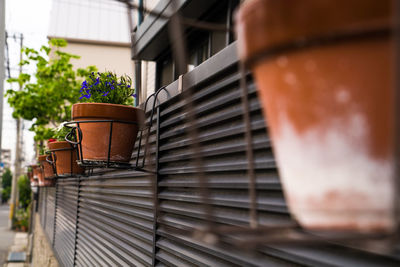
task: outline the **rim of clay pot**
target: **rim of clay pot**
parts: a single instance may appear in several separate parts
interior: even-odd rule
[[[318,0],[302,1],[251,0],[244,1],[235,18],[236,22],[236,30],[238,37],[239,58],[245,61],[254,60],[254,58],[270,49],[278,49],[278,47],[291,43],[296,44],[300,47],[306,43],[309,39],[317,38],[330,37],[357,34],[382,30],[389,30],[391,23],[391,9],[392,1],[388,0],[381,0],[378,5],[375,0],[356,0],[342,1],[339,3],[335,0],[322,1]]]
[[[143,125],[145,116],[144,112],[142,109],[130,106],[124,105],[104,103],[77,103],[72,106],[72,116],[73,120],[96,119],[102,119],[119,120],[133,122],[137,122],[141,125]]]
[[[55,149],[72,148],[73,146],[69,143],[66,141],[54,141],[56,142],[52,142],[48,144],[49,149],[51,150]]]
[[[46,161],[46,159],[47,155],[40,155],[39,154],[38,159],[39,162]]]

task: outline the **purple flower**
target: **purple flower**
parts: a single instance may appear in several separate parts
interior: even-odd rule
[[[84,93],[79,99],[85,98],[90,99],[91,95],[91,93],[90,93],[86,95]]]
[[[105,93],[101,96],[108,96],[106,95],[110,92],[108,91],[107,92],[103,92]]]
[[[99,78],[97,78],[95,83],[94,86],[96,86],[100,83]]]

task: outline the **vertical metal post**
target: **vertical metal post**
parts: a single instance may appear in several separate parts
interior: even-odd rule
[[[78,188],[77,205],[76,216],[75,225],[74,248],[73,262],[73,266],[76,266],[77,254],[77,243],[78,233],[79,211],[80,197],[81,191],[80,193],[81,183],[81,176],[78,176]]]
[[[184,28],[181,17],[178,10],[177,2],[176,0],[172,0],[171,3],[172,12],[173,14],[170,19],[170,23],[168,24],[169,28],[169,36],[172,48],[175,64],[176,72],[175,70],[175,75],[178,76],[186,73],[188,68],[187,61],[188,63],[187,56],[186,45],[184,32]]]
[[[198,135],[199,137],[198,129],[196,123],[196,118],[195,109],[193,101],[193,87],[188,87],[182,89],[182,95],[185,102],[184,111],[187,115],[186,120],[188,124],[188,130],[187,130],[190,141],[190,145],[193,150],[194,160],[195,172],[198,177],[198,183],[201,190],[201,200],[203,204],[204,212],[204,219],[206,222],[204,232],[207,233],[212,233],[214,230],[214,218],[213,209],[210,196],[208,180],[204,172],[204,164],[203,153],[200,145]],[[184,36],[184,31],[182,23],[182,19],[179,14],[176,0],[172,0],[171,5],[173,14],[169,26],[169,34],[172,44],[172,48],[176,63],[177,69],[177,73],[180,75],[187,72],[187,63],[186,46]]]
[[[113,125],[113,121],[111,121],[110,124],[110,128],[109,143],[108,149],[107,162],[107,168],[109,168],[110,160],[111,151],[112,141],[112,135]]]
[[[400,1],[394,1],[394,16],[393,25],[394,23],[393,32],[394,42],[393,51],[395,60],[394,69],[392,73],[394,73],[395,77],[393,80],[394,96],[393,101],[395,116],[393,116],[394,120],[395,129],[394,136],[394,151],[395,177],[394,175],[396,189],[397,193],[396,195],[395,208],[395,217],[399,222],[400,212],[400,204],[399,200],[400,184],[400,142],[399,138],[400,134],[400,124],[399,120],[400,112],[400,79],[399,75],[396,75],[398,70],[400,69]]]
[[[1,158],[1,151],[2,145],[1,147],[2,138],[2,134],[3,112],[3,103],[4,87],[5,71],[4,64],[5,54],[4,56],[5,48],[5,42],[6,44],[5,36],[6,38],[5,31],[5,0],[0,0],[0,160]]]
[[[158,105],[157,110],[157,117],[156,140],[156,151],[155,160],[156,158],[155,174],[153,177],[153,185],[152,183],[153,191],[153,203],[154,207],[153,214],[153,243],[152,262],[152,266],[156,266],[156,259],[157,239],[157,235],[158,221],[160,209],[159,210],[158,192],[159,170],[159,152],[160,142],[159,144],[160,138],[160,108]]]
[[[14,167],[15,165],[14,173],[12,181],[11,196],[11,201],[10,199],[11,204],[10,209],[10,227],[12,227],[12,221],[15,215],[15,211],[17,207],[18,197],[17,183],[18,179],[21,174],[21,120],[20,118],[16,118],[16,139],[15,154],[15,158]],[[22,61],[23,57],[22,51],[23,43],[23,36],[21,33],[19,38],[20,42],[20,62]],[[22,65],[20,65],[19,68],[19,74],[23,73],[22,72]],[[20,84],[19,86],[19,90],[23,89],[22,88]]]
[[[141,61],[139,60],[135,60],[133,65],[134,69],[135,77],[135,92],[136,96],[134,106],[139,106],[141,91]],[[125,0],[126,3],[128,15],[128,24],[130,31],[130,38],[132,45],[133,43],[133,39],[132,41],[134,31],[132,13],[130,4],[128,0]],[[138,17],[138,25],[142,24],[143,18],[143,1],[139,0]],[[132,54],[136,54],[135,52]],[[132,48],[135,49],[135,47]]]
[[[58,189],[59,185],[58,180],[56,180],[55,193],[55,205],[54,210],[55,208],[54,215],[54,221],[53,230],[52,245],[54,248],[55,244],[56,231],[57,223],[57,213],[58,197]]]
[[[47,212],[48,196],[48,188],[46,185],[44,188],[45,192],[44,205],[43,220],[43,224],[42,226],[44,230],[46,230],[47,220]]]
[[[245,130],[245,139],[246,151],[247,165],[249,180],[249,186],[250,208],[250,227],[255,228],[258,226],[257,207],[256,182],[255,172],[254,167],[254,159],[252,141],[252,133],[250,113],[246,77],[246,68],[243,62],[239,64],[241,76],[240,80],[241,94],[243,115]]]
[[[225,34],[226,34],[225,41],[225,46],[228,46],[230,44],[231,40],[231,29],[232,11],[233,5],[232,0],[229,0],[228,2],[227,15],[226,24],[227,30]]]

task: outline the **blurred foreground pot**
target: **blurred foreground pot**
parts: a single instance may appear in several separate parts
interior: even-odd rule
[[[67,175],[80,174],[84,173],[84,169],[78,166],[77,161],[76,163],[77,157],[77,152],[75,148],[71,144],[66,141],[58,141],[54,142],[48,143],[49,150],[50,150],[56,155],[53,159],[55,162],[57,175]]]
[[[128,162],[131,158],[132,153],[139,128],[143,124],[144,118],[144,111],[138,108],[122,105],[103,103],[79,103],[72,106],[72,117],[74,121],[106,120],[123,121],[129,123],[113,122],[98,122],[80,123],[79,126],[82,132],[82,140],[81,140],[83,160],[100,161],[107,161],[109,148],[110,145],[110,161],[117,162]],[[110,130],[112,124],[112,137],[110,142]]]
[[[264,114],[267,119],[286,199],[292,214],[303,227],[313,230],[337,230],[367,232],[390,232],[396,229],[395,202],[396,191],[394,167],[394,102],[393,37],[390,33],[391,1],[359,0],[338,1],[332,0],[281,1],[269,0],[250,0],[244,2],[237,16],[237,26],[239,57],[253,70]]]

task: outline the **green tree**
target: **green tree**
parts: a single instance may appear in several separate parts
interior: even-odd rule
[[[10,169],[8,168],[6,168],[5,171],[2,176],[2,188],[4,188],[11,187],[12,181],[12,173]]]
[[[95,66],[90,66],[84,69],[80,68],[75,71],[70,61],[72,59],[78,59],[79,56],[67,53],[60,50],[60,48],[67,46],[67,41],[60,39],[51,39],[48,46],[42,46],[39,51],[31,48],[23,48],[23,53],[27,59],[20,62],[21,66],[35,64],[36,70],[34,77],[27,73],[21,73],[18,78],[12,78],[7,81],[11,83],[18,83],[22,90],[8,90],[6,94],[10,106],[14,109],[13,114],[13,118],[20,118],[34,122],[30,130],[35,132],[35,140],[39,141],[47,139],[51,137],[52,133],[48,128],[49,124],[55,127],[61,122],[71,120],[71,108],[72,104],[78,101],[80,93],[81,83],[83,79],[87,78],[89,74],[97,70]]]
[[[30,203],[31,201],[31,191],[30,182],[27,176],[25,175],[23,175],[19,177],[18,182],[19,200],[19,203],[23,209],[26,209]]]
[[[12,175],[11,170],[7,168],[3,174],[2,177],[2,203],[6,202],[10,198],[12,181]]]

